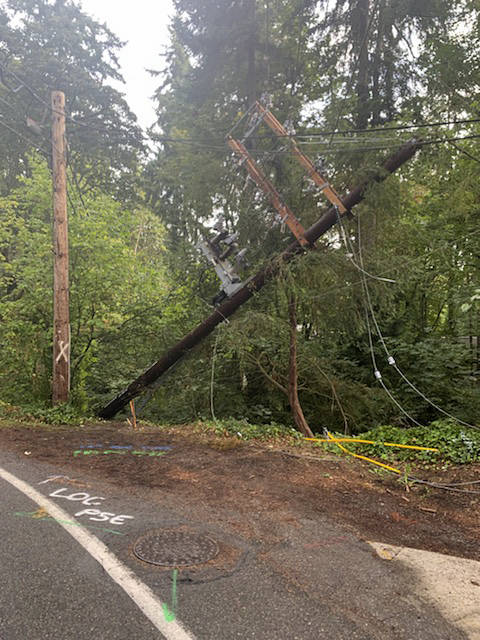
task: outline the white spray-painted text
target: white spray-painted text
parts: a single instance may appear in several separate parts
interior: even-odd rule
[[[134,518],[134,516],[120,514],[118,515],[108,512],[101,512],[100,510],[91,508],[82,510],[76,513],[74,517],[88,516],[91,521],[108,521],[113,524],[118,525],[124,524],[125,520]],[[77,501],[87,506],[98,506],[106,498],[99,496],[91,496],[90,494],[83,492],[77,492],[66,495],[64,494],[69,490],[66,488],[61,488],[49,494],[50,497],[63,498],[72,501]]]

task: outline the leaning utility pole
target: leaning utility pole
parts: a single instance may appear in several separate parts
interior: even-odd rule
[[[332,206],[310,227],[304,231],[306,246],[302,246],[298,240],[294,240],[282,253],[273,259],[244,284],[240,289],[218,307],[200,324],[170,349],[158,360],[139,376],[123,391],[98,412],[99,417],[106,419],[111,418],[131,400],[140,394],[167,371],[190,350],[213,332],[217,325],[221,324],[280,271],[282,264],[290,261],[303,252],[321,236],[337,223],[342,214],[337,206]],[[346,214],[357,204],[363,200],[367,187],[374,183],[382,181],[407,161],[414,156],[419,147],[418,142],[414,141],[406,144],[384,162],[382,169],[371,176],[351,191],[342,201]]]
[[[53,335],[53,364],[52,387],[52,405],[68,402],[70,382],[70,332],[69,309],[69,277],[68,273],[69,265],[67,203],[66,177],[65,122],[65,97],[63,92],[53,91],[51,95],[52,125],[52,166],[53,188],[53,242],[54,264],[53,304],[54,310]]]

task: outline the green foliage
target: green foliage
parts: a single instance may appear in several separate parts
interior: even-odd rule
[[[433,421],[430,425],[423,427],[412,427],[408,429],[390,426],[380,426],[355,436],[362,439],[370,440],[380,443],[375,445],[366,445],[346,443],[341,443],[353,452],[394,463],[399,462],[413,462],[428,465],[463,464],[476,462],[480,461],[480,431],[462,426],[449,419]],[[422,451],[411,449],[405,449],[383,446],[382,442],[437,448],[439,452]],[[334,445],[328,445],[331,451],[339,451]],[[338,433],[336,437],[341,437]]]
[[[85,414],[76,406],[69,404],[65,404],[54,407],[46,407],[42,408],[38,406],[30,406],[26,405],[22,408],[24,415],[28,417],[29,420],[33,419],[45,424],[60,425],[82,425],[86,418]]]
[[[12,86],[17,73],[42,98],[38,102],[25,88],[15,93],[0,85],[2,120],[31,137],[24,125],[26,115],[41,123],[50,86],[66,91],[69,114],[89,127],[68,120],[69,156],[83,199],[70,187],[72,370],[72,404],[84,414],[111,397],[208,314],[220,282],[193,246],[199,237],[208,234],[213,218],[222,211],[229,231],[238,231],[240,246],[249,248],[250,274],[285,247],[292,237],[273,227],[272,209],[229,155],[223,137],[265,90],[273,97],[273,111],[282,122],[290,118],[300,134],[309,136],[320,129],[418,122],[476,116],[480,100],[479,9],[473,2],[392,2],[291,0],[277,4],[218,0],[175,0],[170,45],[156,95],[158,148],[144,170],[137,165],[142,144],[133,117],[120,94],[108,85],[120,77],[116,57],[121,42],[69,0],[6,0],[0,10],[0,61]],[[246,420],[248,425],[292,425],[288,399],[289,335],[288,300],[297,299],[298,396],[311,429],[355,433],[386,424],[401,429],[412,425],[376,382],[372,370],[378,366],[393,396],[417,421],[427,424],[439,414],[391,369],[373,318],[366,322],[367,297],[361,281],[360,258],[367,273],[395,280],[391,283],[367,276],[369,299],[387,348],[409,379],[437,405],[473,424],[480,412],[478,283],[480,279],[478,141],[473,138],[451,145],[428,144],[396,177],[367,189],[365,202],[354,210],[361,222],[344,220],[348,247],[337,226],[317,243],[317,250],[286,266],[278,278],[162,379],[140,414],[164,422],[185,422],[214,414],[219,422]],[[51,181],[46,165],[27,154],[32,145],[12,133],[3,132],[0,165],[0,396],[13,403],[45,406],[50,396],[52,298],[52,261],[50,231]],[[327,178],[342,193],[371,173],[387,152],[403,142],[405,133],[390,130],[338,137],[300,139],[309,155],[322,163]],[[318,218],[325,203],[284,147],[261,127],[250,149],[305,228]],[[427,139],[460,133],[478,134],[478,123],[423,131]]]
[[[244,419],[239,419],[227,418],[219,421],[206,420],[201,422],[201,427],[214,432],[216,435],[235,436],[242,440],[250,440],[254,439],[264,441],[275,439],[286,439],[295,443],[302,441],[302,437],[300,433],[294,429],[274,422],[263,424],[253,424]]]
[[[25,404],[21,407],[0,401],[0,418],[6,422],[21,423],[36,423],[56,425],[82,425],[87,418],[85,414],[72,404],[66,404],[53,407]]]
[[[93,192],[81,202],[75,202],[69,218],[70,253],[70,293],[72,349],[72,401],[84,412],[128,381],[151,357],[151,349],[157,344],[162,314],[169,310],[165,300],[168,290],[163,273],[163,232],[159,221],[145,208],[129,209],[102,193]],[[52,285],[53,265],[50,216],[51,204],[51,186],[47,166],[37,158],[31,157],[29,166],[32,177],[21,179],[21,185],[8,196],[0,200],[1,219],[0,228],[0,317],[0,391],[4,400],[16,404],[46,404],[50,396],[52,321]]]
[[[326,428],[355,433],[385,423],[408,427],[409,421],[374,380],[364,308],[366,303],[356,263],[360,247],[367,271],[396,280],[390,284],[368,278],[368,285],[374,311],[388,348],[416,387],[445,409],[471,422],[478,414],[478,308],[468,308],[480,276],[476,219],[480,194],[476,162],[456,148],[433,146],[403,169],[400,177],[368,189],[366,203],[356,208],[362,224],[344,222],[356,254],[351,261],[336,230],[317,243],[319,249],[285,269],[280,278],[242,309],[218,337],[215,362],[213,341],[204,344],[161,385],[146,411],[162,420],[188,420],[211,413],[211,394],[217,419],[244,418],[252,422],[292,424],[287,396],[289,349],[287,301],[292,293],[297,298],[299,395],[305,415],[314,430]],[[471,71],[461,76],[462,87],[478,77],[476,58],[454,26],[468,15],[469,38],[476,39],[475,7],[466,3],[427,2],[421,11],[415,3],[372,3],[350,0],[335,3],[290,1],[270,12],[268,4],[177,0],[163,82],[156,94],[158,125],[164,135],[195,140],[191,145],[162,141],[155,159],[147,169],[149,202],[165,223],[172,277],[180,283],[186,272],[205,300],[211,299],[219,285],[215,277],[200,274],[209,268],[190,247],[207,230],[215,214],[222,210],[229,229],[240,233],[240,246],[249,248],[250,273],[283,248],[290,238],[271,228],[271,208],[218,144],[223,134],[243,115],[252,97],[267,91],[273,97],[273,112],[283,121],[291,118],[300,134],[316,133],[316,126],[338,128],[401,123],[477,112],[460,96],[450,71],[469,58]],[[293,158],[278,153],[265,128],[259,129],[250,149],[305,227],[317,219],[325,200],[309,188]],[[340,192],[369,173],[381,160],[382,152],[354,154],[348,148],[363,147],[373,137],[383,147],[400,145],[403,135],[388,130],[388,143],[381,133],[341,140],[310,139],[303,149],[313,157],[320,155],[328,178]],[[439,414],[392,371],[373,328],[372,347],[389,389],[415,419],[427,423]],[[472,140],[465,149],[475,157],[478,142]],[[189,302],[198,310],[194,293]],[[368,17],[360,14],[368,6]],[[435,97],[428,88],[435,85]]]
[[[50,152],[51,90],[62,90],[66,97],[69,162],[75,169],[77,185],[85,192],[94,187],[101,188],[107,193],[133,194],[139,155],[142,150],[141,132],[122,94],[111,86],[111,82],[122,82],[117,56],[122,43],[109,29],[84,13],[78,3],[71,0],[4,0],[0,9],[0,65],[4,69],[0,91],[2,120],[19,134],[0,125],[0,194],[15,186],[18,177],[25,171],[25,157],[36,146],[41,147],[48,158]],[[36,122],[37,134],[26,125],[27,118]]]

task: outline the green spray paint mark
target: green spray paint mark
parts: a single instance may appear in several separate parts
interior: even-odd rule
[[[35,515],[38,512],[15,512],[14,515],[21,517],[27,517],[44,521],[53,521],[58,523],[71,525],[74,526],[83,526],[90,529],[94,529],[103,531],[111,533],[117,535],[125,535],[124,533],[106,528],[102,527],[86,525],[82,525],[79,523],[71,521],[58,519],[49,516],[45,516],[39,517]]]
[[[155,451],[140,451],[136,450],[131,452],[133,456],[134,455],[154,456],[158,457],[161,456],[166,455],[166,451],[159,451],[161,452]]]
[[[176,586],[177,579],[178,569],[174,569],[172,577],[172,607],[171,611],[166,603],[162,603],[163,612],[167,622],[175,621],[175,613],[177,605],[177,601]]]

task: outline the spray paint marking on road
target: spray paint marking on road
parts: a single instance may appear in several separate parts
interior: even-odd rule
[[[176,594],[178,569],[174,569],[172,576],[172,604],[170,610],[166,603],[161,604],[163,609],[165,619],[169,622],[175,620],[175,615],[177,604],[177,598]]]
[[[172,450],[172,446],[165,445],[157,446],[143,445],[139,446],[129,445],[110,445],[106,446],[101,443],[97,443],[95,444],[82,445],[78,448],[81,449],[126,449],[124,450],[140,449],[148,451],[168,451]]]
[[[117,515],[111,512],[103,512],[98,509],[87,508],[75,513],[75,517],[88,516],[90,520],[100,522],[107,521],[115,525],[123,525],[125,520],[134,519],[134,516],[121,514]],[[104,501],[106,498],[99,496],[91,496],[90,494],[82,492],[77,492],[66,495],[64,494],[69,490],[64,487],[59,489],[58,489],[49,494],[50,497],[61,498],[71,501],[78,501],[82,504],[89,507],[102,505],[99,501]]]
[[[27,517],[43,521],[51,521],[60,523],[69,524],[73,526],[82,526],[81,524],[70,520],[60,520],[50,517],[44,509],[40,509],[35,512],[15,512],[14,515],[20,517]],[[102,527],[92,526],[91,525],[87,528],[99,530],[111,533],[117,535],[125,535],[124,533],[114,530]]]
[[[86,455],[102,455],[115,454],[124,455],[128,453],[135,455],[154,457],[158,457],[166,455],[167,451],[153,451],[139,450],[127,451],[123,449],[115,449],[110,449],[105,450],[89,449],[81,449],[73,451],[73,456],[76,457],[81,454]]]
[[[59,507],[53,502],[27,483],[0,467],[0,477],[48,512],[58,523],[65,530],[97,561],[117,584],[124,590],[144,614],[167,640],[193,640],[194,636],[189,632],[176,620],[165,621],[163,611],[163,604],[149,587],[139,580],[139,578],[110,551],[107,546],[77,522],[74,526],[68,522],[69,514]]]

